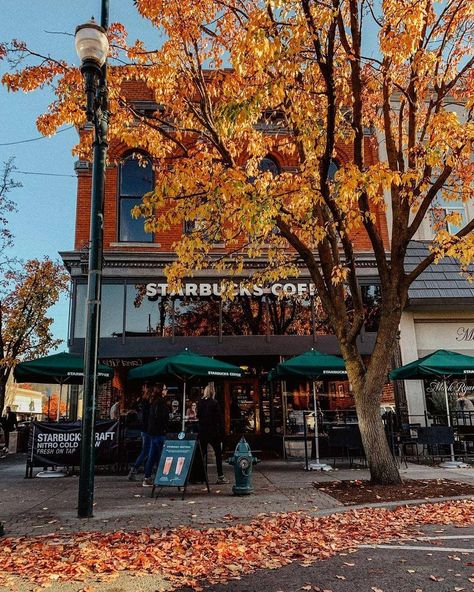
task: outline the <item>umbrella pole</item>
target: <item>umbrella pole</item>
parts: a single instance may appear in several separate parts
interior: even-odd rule
[[[319,435],[318,428],[317,405],[317,401],[315,381],[313,379],[312,383],[313,397],[313,403],[315,419],[314,435],[315,447],[315,456],[316,464],[320,464],[319,451]]]
[[[447,384],[446,377],[443,377],[444,390],[447,414],[447,423],[448,427],[451,427],[451,422],[449,404],[449,398]],[[450,444],[451,462],[455,462],[454,448],[454,444],[452,443]]]
[[[184,381],[183,388],[183,393],[182,412],[182,432],[186,431],[185,430],[185,411],[186,391],[186,381]]]
[[[314,407],[315,419],[314,433],[315,451],[315,462],[310,464],[310,469],[313,470],[329,471],[333,469],[329,465],[320,462],[319,449],[319,432],[318,423],[317,404],[317,400],[316,385],[314,380],[312,380],[313,403]]]
[[[58,404],[57,413],[57,417],[56,419],[59,423],[60,415],[60,407],[62,398],[62,394],[63,382],[60,382],[60,387]]]

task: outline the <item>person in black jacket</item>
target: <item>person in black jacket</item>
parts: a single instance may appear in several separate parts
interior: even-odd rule
[[[148,432],[148,426],[150,411],[150,398],[151,392],[148,386],[145,385],[141,398],[138,403],[137,408],[137,413],[140,426],[142,441],[142,447],[139,455],[132,466],[128,475],[128,480],[135,481],[138,469],[143,464],[145,464],[148,457],[151,445],[151,437]]]
[[[203,396],[198,403],[197,414],[199,424],[198,431],[200,443],[203,453],[207,460],[207,448],[210,443],[215,453],[217,470],[218,476],[217,483],[222,484],[230,482],[224,478],[222,460],[222,444],[224,433],[224,425],[222,415],[219,404],[216,400],[214,388],[212,384],[208,384],[204,390]]]
[[[154,387],[151,400],[148,423],[148,431],[151,441],[148,457],[145,466],[145,477],[142,484],[145,487],[153,486],[152,473],[155,463],[159,463],[160,458],[168,429],[168,425],[169,411],[165,401],[167,390],[165,385],[160,391],[159,387]]]
[[[10,432],[14,431],[18,426],[18,422],[16,413],[12,411],[10,406],[5,407],[5,413],[1,419],[1,425],[3,429],[5,438],[4,452],[8,452],[9,444]]]

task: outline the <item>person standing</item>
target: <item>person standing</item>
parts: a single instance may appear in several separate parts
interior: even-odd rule
[[[120,418],[120,398],[116,395],[113,400],[113,403],[110,409],[109,416],[111,420],[119,420]]]
[[[207,463],[207,453],[208,445],[211,445],[215,453],[217,472],[218,473],[217,484],[224,484],[229,482],[224,476],[223,472],[222,457],[222,444],[224,433],[224,425],[221,410],[219,404],[215,398],[215,392],[213,384],[208,384],[204,390],[203,396],[198,403],[197,411],[199,440]]]
[[[474,405],[470,399],[466,397],[466,393],[462,391],[458,393],[457,404],[457,410],[465,412],[470,412],[474,411]]]
[[[3,451],[8,452],[9,447],[10,433],[15,430],[18,426],[17,414],[11,410],[10,406],[5,407],[5,412],[1,420],[1,424],[4,432],[5,442]]]
[[[128,475],[128,480],[135,481],[138,470],[141,465],[146,463],[146,461],[149,455],[151,443],[151,438],[148,432],[148,425],[150,413],[150,390],[148,386],[145,386],[141,398],[138,403],[137,408],[137,412],[141,429],[142,447],[139,455],[132,466]]]
[[[145,477],[142,483],[143,487],[149,487],[153,486],[152,473],[155,463],[159,463],[160,458],[168,429],[169,410],[165,400],[167,393],[166,385],[161,390],[157,387],[154,387],[151,402],[148,423],[148,433],[150,437],[150,445],[148,458],[145,465]]]

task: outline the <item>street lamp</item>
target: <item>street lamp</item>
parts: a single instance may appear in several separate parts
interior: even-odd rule
[[[84,381],[80,468],[78,502],[78,517],[87,518],[93,515],[95,452],[95,411],[96,405],[98,352],[102,266],[102,232],[104,189],[107,146],[108,98],[106,80],[106,62],[109,46],[106,34],[108,23],[108,0],[102,0],[101,27],[93,20],[77,27],[75,37],[76,50],[80,59],[86,97],[86,113],[87,121],[93,124],[94,132],[92,183],[88,284],[86,310],[86,326],[84,356]]]
[[[75,39],[75,46],[77,54],[81,60],[81,72],[84,78],[87,103],[86,104],[86,113],[88,122],[93,122],[96,108],[97,89],[99,82],[102,77],[102,68],[105,63],[107,57],[109,46],[105,29],[95,23],[93,17],[91,21],[76,28]]]

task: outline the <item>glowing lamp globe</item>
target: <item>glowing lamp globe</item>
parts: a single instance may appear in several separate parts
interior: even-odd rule
[[[100,67],[104,64],[108,54],[109,49],[109,45],[105,30],[93,20],[76,28],[75,37],[75,45],[76,51],[82,63],[89,61],[93,61]]]

